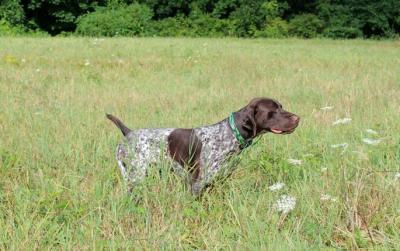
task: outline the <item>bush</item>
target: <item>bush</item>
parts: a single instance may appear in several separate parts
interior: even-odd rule
[[[189,26],[186,18],[181,17],[177,17],[175,18],[166,18],[158,21],[154,21],[153,24],[152,29],[153,35],[165,37],[182,36],[188,36],[190,32],[189,30]]]
[[[263,1],[257,0],[248,0],[243,2],[236,10],[232,12],[229,18],[233,20],[235,24],[235,35],[239,37],[250,37],[254,36],[257,30],[262,27],[265,22],[267,14],[271,11],[270,6],[263,4]]]
[[[301,14],[303,15],[298,15],[291,19],[289,23],[289,34],[295,36],[306,38],[311,38],[315,37],[321,32],[323,27],[323,23],[316,15],[312,14]]]
[[[220,19],[214,18],[206,15],[202,15],[194,18],[189,18],[189,27],[192,32],[194,36],[206,36],[213,37],[232,36],[234,35],[235,25],[233,21],[228,19],[222,20],[224,19]]]
[[[275,18],[265,26],[262,30],[258,31],[256,31],[255,36],[256,37],[278,38],[282,38],[288,36],[288,23],[280,18]]]
[[[203,36],[212,37],[233,36],[235,28],[232,20],[224,20],[215,18],[205,15],[201,15],[194,17],[186,18],[182,16],[175,18],[167,18],[157,21],[153,21],[153,27],[152,31],[154,35],[159,36],[180,36],[199,37]]]
[[[22,5],[21,5],[19,0],[4,0],[0,5],[0,19],[4,19],[8,23],[13,26],[23,25],[25,22],[25,14]]]
[[[354,15],[352,14],[350,6],[346,5],[337,4],[333,4],[326,2],[318,5],[318,14],[320,18],[324,21],[326,27],[323,31],[323,35],[327,37],[334,38],[352,38],[361,37],[362,35],[360,20],[354,17]]]
[[[146,6],[138,4],[133,4],[128,6],[119,6],[115,8],[103,8],[99,9],[94,12],[85,15],[79,18],[77,22],[77,27],[76,31],[78,34],[92,36],[144,36],[150,34],[151,23],[151,19],[153,15],[152,11]]]
[[[23,28],[19,26],[11,26],[6,20],[2,19],[0,19],[0,36],[11,36],[23,34],[25,32]]]
[[[3,19],[0,19],[0,36],[20,36],[18,35],[27,36],[47,36],[49,35],[45,32],[38,30],[30,30],[21,25],[12,25],[7,21]]]
[[[327,37],[334,38],[355,38],[360,37],[363,35],[361,30],[359,28],[353,27],[337,26],[333,26],[335,27],[328,27],[323,31],[323,35]]]

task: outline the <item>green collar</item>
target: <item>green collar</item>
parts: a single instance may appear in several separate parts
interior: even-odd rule
[[[235,124],[233,112],[229,115],[229,124],[231,129],[233,133],[233,134],[238,141],[240,145],[241,148],[243,149],[251,145],[252,144],[252,140],[250,139],[246,141],[240,133]]]

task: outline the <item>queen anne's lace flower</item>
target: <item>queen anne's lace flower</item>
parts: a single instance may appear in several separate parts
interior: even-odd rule
[[[327,106],[325,107],[319,108],[324,111],[331,110],[335,107],[333,106]]]
[[[347,148],[348,147],[348,143],[342,143],[338,144],[334,144],[330,146],[333,148],[338,148],[342,147],[343,148]]]
[[[336,200],[337,199],[328,194],[322,194],[320,198],[321,201],[330,201],[335,202]]]
[[[363,138],[362,141],[367,144],[371,145],[375,145],[379,144],[382,140],[383,139],[377,139]]]
[[[352,119],[350,118],[342,118],[344,119],[339,119],[335,121],[334,121],[332,125],[346,124],[350,123]]]
[[[288,195],[282,195],[276,202],[273,207],[279,212],[285,213],[286,214],[293,210],[295,208],[296,202],[296,198]]]
[[[370,134],[376,135],[379,133],[372,129],[367,128],[369,129],[366,129],[366,132]]]
[[[269,185],[269,190],[272,191],[276,191],[281,189],[286,186],[285,185],[285,184],[281,182],[279,182],[274,184],[270,186]]]
[[[288,163],[295,165],[301,165],[302,164],[302,160],[294,159],[288,159],[288,161],[287,159]]]

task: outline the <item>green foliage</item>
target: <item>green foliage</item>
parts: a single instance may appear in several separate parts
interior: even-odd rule
[[[264,2],[261,6],[263,13],[264,11],[265,18],[267,22],[276,18],[279,16],[279,6],[277,0],[272,0]]]
[[[221,1],[216,1],[216,2],[212,11],[212,15],[218,18],[225,19],[229,17],[233,11],[235,11],[240,5],[240,1],[238,0],[219,0]]]
[[[255,37],[278,38],[280,38],[287,37],[289,33],[288,32],[288,23],[280,18],[276,18],[272,20],[261,30],[255,33]]]
[[[185,16],[186,16],[190,13],[189,2],[191,2],[192,1],[180,0],[169,1],[163,0],[139,0],[138,2],[147,6],[154,12],[154,18],[158,20],[159,19],[184,15]]]
[[[288,25],[286,21],[279,17],[281,12],[279,4],[276,0],[265,1],[261,6],[261,10],[263,11],[265,18],[265,25],[255,32],[254,37],[259,37],[280,38],[288,36]]]
[[[103,8],[91,13],[85,15],[79,18],[76,31],[78,34],[92,36],[143,36],[149,34],[150,23],[153,13],[147,6],[138,4],[134,4],[127,6],[120,6],[116,8]]]
[[[258,29],[262,26],[265,20],[266,16],[266,12],[263,7],[262,9],[263,1],[257,0],[251,0],[249,1],[241,1],[240,5],[230,16],[230,18],[234,19],[236,23],[236,29],[235,34],[240,37],[249,37],[253,36]]]
[[[9,23],[10,25],[15,26],[23,25],[25,22],[25,14],[22,6],[20,2],[20,0],[3,0],[0,5],[0,19],[3,19]]]
[[[316,15],[310,14],[304,14],[296,16],[294,18],[290,20],[289,25],[289,30],[290,34],[296,36],[304,38],[312,38],[317,36],[321,31],[323,27],[323,23]]]
[[[47,33],[40,30],[30,30],[25,27],[21,25],[12,25],[7,21],[4,19],[0,19],[0,36],[17,36],[22,35],[37,36],[41,37],[49,35]]]
[[[350,5],[351,11],[354,17],[359,20],[361,25],[361,29],[366,37],[376,37],[380,36],[389,37],[393,36],[396,33],[400,33],[400,1],[396,0],[375,1],[373,0],[351,0],[347,3]]]
[[[219,19],[204,15],[203,16],[186,18],[181,16],[176,18],[167,18],[153,23],[152,31],[154,36],[160,36],[167,37],[178,36],[198,37],[205,36],[214,37],[233,36],[235,32],[235,24],[232,20],[227,20]]]
[[[8,23],[9,22],[3,19],[0,19],[0,36],[10,36],[22,34],[25,32],[23,28],[20,26],[13,26]]]
[[[352,38],[361,37],[362,35],[361,27],[359,19],[353,17],[351,10],[349,6],[339,4],[335,4],[328,2],[321,2],[318,6],[319,17],[326,23],[326,27],[323,31],[323,35],[328,37],[335,38]]]
[[[277,37],[294,36],[308,38],[319,36],[334,38],[381,37],[396,37],[400,32],[400,0],[313,0],[309,1],[301,0],[186,0],[167,1],[163,0],[25,0],[1,0],[0,5],[0,19],[6,20],[10,25],[32,30],[40,29],[53,35],[77,33],[83,35],[97,35],[112,36],[116,35],[131,36],[198,36]],[[147,9],[142,13],[135,13],[140,18],[134,18],[124,10],[128,6],[139,4]],[[147,19],[151,11],[151,22]]]
[[[76,0],[72,1],[66,0],[29,0],[24,5],[25,16],[30,19],[31,23],[48,32],[53,35],[55,35],[63,31],[71,32],[75,30],[77,18],[81,15],[94,10],[99,5],[105,5],[107,1],[105,0],[99,0],[95,1],[91,0]]]

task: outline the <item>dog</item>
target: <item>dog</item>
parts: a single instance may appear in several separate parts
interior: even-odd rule
[[[132,130],[125,126],[121,120],[110,114],[106,115],[121,131],[125,138],[117,147],[116,157],[122,176],[132,190],[145,178],[150,166],[162,160],[170,161],[172,169],[187,180],[192,193],[197,196],[201,194],[207,186],[211,185],[217,178],[221,177],[225,178],[233,172],[237,165],[232,159],[252,144],[253,139],[265,133],[284,134],[291,134],[299,124],[300,117],[283,109],[281,104],[276,100],[268,98],[254,98],[243,108],[230,114],[228,118],[214,124],[195,128],[176,128],[138,129]]]

